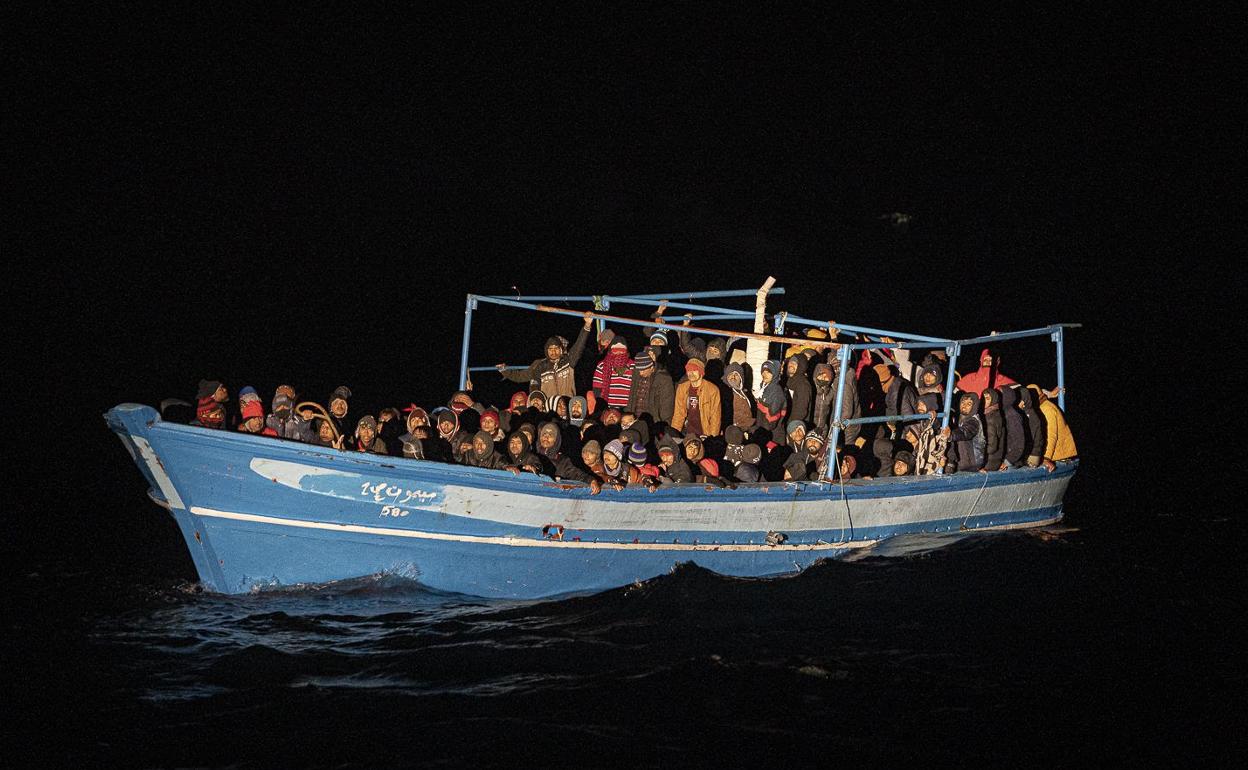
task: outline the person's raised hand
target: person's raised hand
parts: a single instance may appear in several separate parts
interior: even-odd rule
[[[586,311],[583,313],[584,321],[584,327],[586,330],[590,329],[593,323],[594,317],[592,311]]]
[[[686,313],[683,317],[682,325],[687,326],[691,325],[693,318],[693,313]]]
[[[600,493],[602,488],[602,483],[599,479],[594,479],[589,482],[591,496],[592,495],[596,495]]]

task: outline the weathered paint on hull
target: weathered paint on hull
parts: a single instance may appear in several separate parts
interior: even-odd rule
[[[407,574],[434,589],[491,597],[531,598],[609,588],[665,573],[685,560],[730,576],[766,576],[794,573],[823,558],[834,558],[898,534],[1041,525],[1061,518],[1061,500],[1077,463],[1061,464],[1054,474],[1034,468],[995,473],[850,482],[846,484],[770,483],[720,490],[694,485],[661,488],[653,493],[637,488],[591,496],[583,485],[559,484],[534,476],[322,449],[301,444],[164,423],[150,407],[120,405],[105,416],[180,526],[202,582],[210,590],[236,594],[265,586],[316,583],[383,572]],[[788,538],[779,546],[766,545],[767,532],[781,532]]]

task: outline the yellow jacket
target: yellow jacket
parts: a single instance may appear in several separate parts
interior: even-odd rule
[[[1047,459],[1054,461],[1071,459],[1077,457],[1077,450],[1073,435],[1059,407],[1049,399],[1043,399],[1040,404],[1040,410],[1046,420],[1046,447],[1044,455]]]

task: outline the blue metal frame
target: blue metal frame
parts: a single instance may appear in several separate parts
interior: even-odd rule
[[[465,388],[469,371],[489,371],[497,367],[469,367],[467,363],[473,311],[477,309],[479,301],[527,310],[581,317],[583,311],[534,305],[533,302],[592,302],[596,311],[608,311],[612,303],[655,307],[665,303],[668,308],[701,312],[692,320],[749,320],[754,318],[754,311],[666,300],[672,296],[695,298],[756,296],[757,289],[662,294],[614,296],[606,295],[523,295],[516,298],[475,295],[467,295],[461,358],[459,388]],[[845,376],[850,352],[861,350],[897,349],[921,349],[936,346],[944,347],[949,357],[944,406],[941,413],[943,429],[949,426],[957,356],[964,346],[1047,335],[1056,345],[1058,405],[1064,412],[1066,408],[1065,387],[1064,339],[1065,328],[1079,328],[1081,324],[1054,324],[1036,329],[987,335],[961,340],[954,340],[838,323],[833,323],[839,331],[861,334],[871,338],[888,337],[900,340],[894,343],[875,341],[842,345],[838,355],[842,360],[841,377],[838,383],[836,414],[840,414]],[[796,316],[783,312],[772,316],[780,330],[786,322],[822,328],[828,327],[828,322]],[[648,326],[678,331],[687,330],[683,324],[616,317],[615,322],[644,327]],[[830,444],[834,446],[841,427],[835,422]],[[809,342],[809,339],[784,337],[794,343]],[[773,288],[770,294],[784,294],[784,288]],[[605,319],[596,321],[600,332],[605,326]],[[841,424],[878,420],[864,418]],[[737,332],[721,330],[727,337]],[[510,370],[526,368],[522,366],[507,366]],[[781,330],[775,336],[784,336]]]

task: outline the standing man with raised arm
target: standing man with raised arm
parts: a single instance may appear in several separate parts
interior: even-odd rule
[[[568,350],[566,339],[556,336],[547,339],[545,347],[545,357],[535,360],[527,369],[507,371],[505,363],[496,365],[502,376],[509,381],[528,384],[531,390],[541,390],[551,402],[558,395],[571,397],[577,395],[575,380],[575,367],[583,354],[589,331],[593,324],[593,314],[587,311],[584,315],[584,324],[576,340]]]

